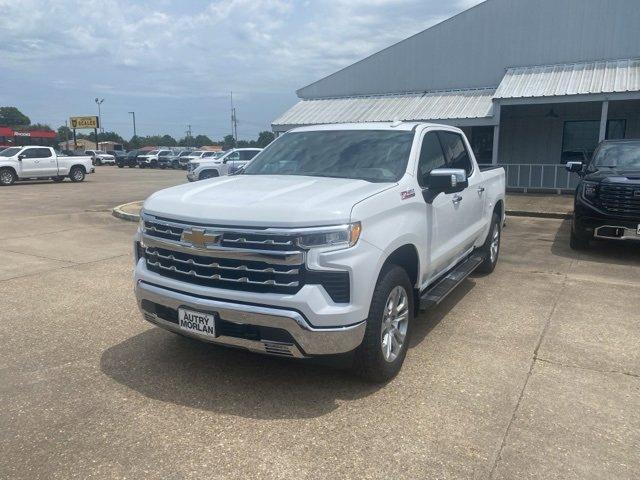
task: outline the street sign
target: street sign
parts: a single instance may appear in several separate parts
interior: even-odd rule
[[[95,129],[99,128],[99,120],[97,116],[84,116],[80,117],[70,117],[70,125],[71,129]]]

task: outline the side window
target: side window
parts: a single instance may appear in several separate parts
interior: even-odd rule
[[[441,145],[436,132],[428,132],[423,139],[418,166],[418,180],[420,185],[423,185],[423,180],[428,173],[437,168],[442,168],[446,166],[446,162],[443,153]]]
[[[249,150],[247,151],[241,151],[240,154],[240,160],[245,161],[251,160],[254,156],[255,156],[260,152]]]
[[[46,158],[51,156],[51,152],[47,149],[41,148],[29,148],[22,153],[24,153],[26,158]]]
[[[226,157],[225,162],[238,161],[240,158],[239,152],[237,151],[230,154]]]
[[[38,151],[38,157],[41,158],[49,158],[52,156],[51,151],[47,148],[39,148]]]
[[[449,168],[464,169],[469,176],[472,171],[472,166],[469,155],[462,138],[459,134],[453,132],[443,131],[439,131],[438,135],[440,139],[447,163]]]

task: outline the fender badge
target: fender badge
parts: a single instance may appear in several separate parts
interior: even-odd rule
[[[409,189],[411,190],[402,191],[401,194],[401,200],[406,200],[410,198],[415,197],[415,193],[414,189]]]

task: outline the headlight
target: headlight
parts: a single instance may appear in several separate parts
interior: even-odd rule
[[[593,199],[597,198],[598,194],[598,184],[593,182],[583,182],[583,194],[585,198],[589,199]]]
[[[360,222],[356,222],[350,224],[334,227],[330,227],[325,230],[320,230],[312,233],[301,235],[298,239],[298,245],[304,248],[310,248],[340,246],[350,247],[356,244],[361,233],[362,228]]]

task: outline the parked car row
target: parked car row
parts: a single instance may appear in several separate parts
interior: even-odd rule
[[[229,150],[218,155],[206,155],[210,153],[220,153],[218,152],[204,152],[198,157],[190,157],[187,178],[190,181],[195,181],[233,174],[242,168],[252,160],[263,149],[255,148],[239,148]]]

